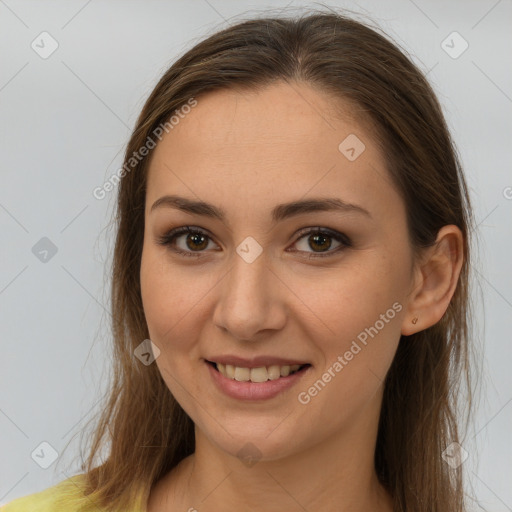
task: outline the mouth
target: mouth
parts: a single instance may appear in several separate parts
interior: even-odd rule
[[[311,364],[280,365],[262,366],[255,368],[240,367],[228,364],[224,364],[206,360],[207,363],[211,366],[219,373],[225,377],[234,381],[260,383],[276,380],[298,373],[304,372]]]

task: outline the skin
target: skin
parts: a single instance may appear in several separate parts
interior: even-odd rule
[[[162,351],[155,361],[170,391],[195,423],[196,451],[157,483],[151,493],[148,512],[206,510],[210,512],[253,511],[392,511],[391,499],[377,479],[373,462],[384,380],[401,337],[424,329],[439,321],[451,300],[462,264],[462,235],[455,225],[441,228],[435,247],[426,250],[421,261],[415,261],[407,233],[405,204],[391,182],[383,157],[368,130],[351,115],[348,104],[343,104],[345,115],[336,115],[332,98],[304,84],[279,82],[256,92],[215,91],[198,98],[198,105],[155,147],[149,167],[146,201],[144,246],[140,273],[144,310],[152,342]],[[204,359],[214,354],[232,354],[249,357],[262,354],[298,358],[313,365],[296,386],[267,401],[251,402],[228,398],[214,386]],[[358,334],[374,324],[397,302],[403,307],[307,405],[298,402],[298,394],[309,389],[348,350]],[[315,197],[336,197],[367,209],[372,218],[355,212],[312,212],[273,224],[269,213],[277,204]],[[204,229],[209,237],[199,250],[200,257],[181,256],[156,241],[173,228],[189,225]],[[167,193],[211,203],[226,210],[227,222],[164,207],[150,211],[152,203]],[[331,256],[307,258],[329,244],[313,245],[298,230],[310,227],[329,228],[349,236],[353,246],[334,251],[341,244],[331,237]],[[356,134],[367,147],[355,161],[349,161],[337,147],[350,134]],[[250,264],[235,251],[248,235],[254,238],[264,251]],[[249,441],[259,450],[258,461],[246,466],[236,455]],[[174,241],[179,248],[193,253],[196,246],[185,233]]]

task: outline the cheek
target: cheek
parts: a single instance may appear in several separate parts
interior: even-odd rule
[[[336,301],[333,297],[318,304],[319,310],[329,315],[323,319],[332,332],[326,337],[316,334],[315,343],[322,355],[322,360],[315,372],[301,387],[297,399],[305,411],[309,411],[314,419],[311,428],[318,429],[318,424],[326,432],[335,432],[343,425],[349,428],[354,418],[369,410],[368,405],[373,404],[377,408],[382,387],[387,373],[394,357],[400,337],[400,316],[403,309],[400,303],[390,296],[384,295],[369,297],[368,291],[375,291],[374,285],[365,290],[362,281],[357,280],[359,285],[339,287]]]
[[[337,276],[331,275],[324,285],[311,296],[313,310],[329,329],[335,337],[347,340],[355,337],[366,328],[372,326],[385,314],[384,320],[394,320],[397,316],[401,307],[393,305],[397,302],[401,304],[405,282],[401,282],[392,266],[380,259],[374,264],[368,264],[341,270]],[[386,322],[387,326],[393,322]]]
[[[161,257],[156,249],[145,247],[142,254],[140,278],[141,282],[141,293],[145,317],[152,340],[160,346],[165,345],[165,339],[175,333],[173,328],[185,314],[186,309],[190,309],[188,302],[188,294],[183,292],[185,283],[178,272],[172,270]]]
[[[141,292],[144,312],[151,338],[160,347],[167,349],[178,348],[194,337],[206,315],[204,305],[209,292],[214,289],[215,283],[211,276],[192,271],[174,263],[158,248],[149,247],[144,249],[142,254],[140,278],[141,282]]]
[[[187,402],[182,383],[187,381],[187,374],[185,370],[188,366],[187,360],[193,356],[191,349],[192,340],[198,339],[196,331],[198,324],[197,320],[198,304],[201,293],[190,281],[190,276],[183,272],[175,265],[170,264],[164,253],[154,248],[145,248],[142,255],[140,276],[142,301],[150,338],[159,349],[160,353],[155,362],[167,386],[175,398],[182,404]]]
[[[323,335],[319,335],[319,331],[310,333],[323,354],[321,373],[332,372],[323,379],[333,383],[328,385],[350,401],[349,395],[357,390],[357,394],[372,395],[383,380],[391,364],[399,342],[402,318],[405,309],[403,298],[407,283],[405,272],[401,271],[398,261],[386,257],[384,252],[369,254],[365,262],[339,273],[338,278],[329,280],[324,292],[316,292],[312,299],[315,311],[329,330],[322,329]],[[332,377],[333,372],[337,378]]]

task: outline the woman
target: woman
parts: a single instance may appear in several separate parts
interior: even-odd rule
[[[10,512],[45,503],[45,510],[166,511],[283,511],[465,512],[456,397],[459,385],[468,382],[469,293],[468,286],[470,233],[473,221],[464,177],[439,104],[423,75],[397,47],[377,31],[331,10],[295,18],[268,18],[243,21],[200,42],[169,68],[148,98],[129,141],[119,187],[112,297],[116,359],[109,399],[95,432],[84,473],[4,508]],[[108,456],[98,465],[96,459],[106,442],[110,443]]]

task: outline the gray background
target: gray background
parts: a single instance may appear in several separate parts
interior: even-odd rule
[[[79,432],[91,418],[106,381],[110,358],[108,320],[109,280],[108,269],[114,239],[108,227],[116,191],[97,201],[91,193],[122,165],[122,152],[143,102],[162,73],[176,57],[235,16],[260,12],[271,4],[263,2],[209,0],[193,1],[0,1],[0,129],[1,159],[0,220],[2,239],[0,278],[1,348],[0,371],[0,504],[53,485],[80,469],[75,459]],[[512,79],[510,71],[512,6],[510,0],[453,1],[399,0],[383,2],[369,0],[357,2],[331,2],[327,5],[343,7],[371,16],[386,32],[413,55],[413,60],[426,72],[439,97],[462,158],[474,203],[480,242],[473,261],[476,333],[482,388],[477,413],[463,445],[470,455],[464,463],[476,496],[484,507],[495,512],[512,511],[512,390],[511,353],[512,273],[510,268],[512,199],[511,145]],[[462,48],[463,41],[453,39],[451,57],[441,45],[456,30],[470,46],[459,57],[453,58]],[[51,48],[51,38],[40,33],[47,32],[58,42],[58,49],[46,59],[39,55]],[[39,465],[51,462],[51,448],[40,443],[48,442],[61,457],[45,470]],[[291,2],[289,7],[317,6],[307,2]],[[273,2],[272,8],[284,7],[288,2]]]

